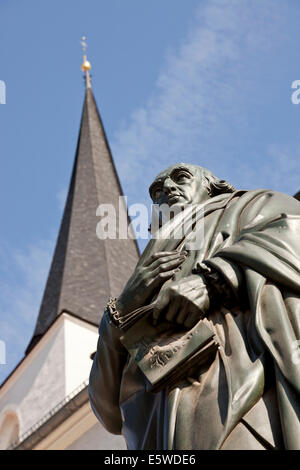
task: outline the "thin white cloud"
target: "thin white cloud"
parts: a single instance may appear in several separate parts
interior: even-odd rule
[[[9,246],[2,246],[0,250],[1,271],[0,274],[1,292],[0,303],[0,339],[6,343],[7,350],[6,357],[7,365],[0,365],[0,384],[16,364],[22,357],[33,332],[34,324],[38,314],[41,298],[46,281],[50,265],[54,245],[53,241],[40,241],[34,246],[30,246],[25,250],[11,251]]]
[[[130,198],[136,198],[141,191],[161,169],[177,161],[188,161],[208,167],[221,177],[232,178],[237,181],[241,174],[237,166],[244,169],[242,184],[248,187],[255,182],[255,176],[250,180],[251,172],[255,172],[250,162],[235,161],[226,154],[222,144],[228,145],[228,136],[231,136],[232,147],[240,132],[247,132],[248,123],[247,116],[248,95],[255,95],[255,82],[262,63],[268,55],[269,49],[276,48],[276,41],[281,41],[281,9],[286,7],[282,1],[274,2],[270,0],[211,0],[200,2],[193,25],[178,50],[169,52],[166,58],[165,65],[159,76],[153,93],[144,107],[133,112],[128,121],[115,135],[111,145],[122,180]]]
[[[33,333],[33,329],[37,318],[53,255],[55,239],[54,233],[52,239],[46,240],[39,240],[34,245],[30,245],[23,249],[12,249],[8,244],[0,246],[0,284],[1,288],[0,307],[0,340],[5,342],[6,346],[6,365],[0,364],[0,384],[22,358]],[[56,195],[60,212],[63,211],[67,195],[67,188],[62,188]]]

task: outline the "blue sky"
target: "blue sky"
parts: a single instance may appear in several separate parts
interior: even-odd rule
[[[82,34],[88,37],[88,55],[93,66],[92,73],[93,89],[104,123],[124,191],[130,202],[149,202],[147,188],[154,176],[163,168],[177,161],[191,162],[207,167],[239,188],[265,187],[293,194],[300,189],[300,105],[291,104],[292,82],[300,78],[299,41],[300,3],[296,0],[106,0],[43,0],[0,0],[0,80],[6,81],[6,105],[0,105],[0,136],[1,164],[0,181],[2,220],[0,238],[0,338],[7,344],[7,365],[0,365],[0,383],[22,357],[32,333],[52,255],[74,157],[84,94],[84,86],[80,66],[82,56],[80,42]]]

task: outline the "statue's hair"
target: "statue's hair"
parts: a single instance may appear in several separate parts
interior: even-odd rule
[[[213,197],[221,194],[234,192],[235,190],[234,186],[228,182],[224,180],[222,180],[217,177],[210,171],[205,168],[198,167],[202,170],[203,183],[207,189],[207,190],[210,197]]]
[[[198,165],[182,163],[174,165],[167,168],[165,171],[170,170],[176,166],[184,166],[189,167],[194,169],[195,174],[198,174],[198,177],[202,178],[203,184],[207,190],[208,194],[211,198],[218,195],[226,193],[231,193],[236,190],[233,185],[226,181],[220,179],[216,176],[209,170]]]

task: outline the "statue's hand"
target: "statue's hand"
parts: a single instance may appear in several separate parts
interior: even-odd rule
[[[121,316],[126,314],[146,304],[157,288],[161,286],[164,282],[172,277],[186,258],[187,252],[170,251],[172,252],[159,252],[152,255],[150,259],[142,265],[138,265],[133,274],[127,283],[122,293],[116,302],[117,309]]]
[[[189,276],[176,281],[171,282],[161,289],[156,301],[156,306],[153,312],[153,320],[154,324],[157,324],[159,317],[165,313],[166,320],[179,324],[183,324],[185,327],[190,328],[194,326],[201,318],[203,318],[209,309],[211,303],[208,288],[204,281],[204,277],[197,274],[193,274]]]

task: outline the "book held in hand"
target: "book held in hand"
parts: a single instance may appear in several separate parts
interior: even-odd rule
[[[183,330],[166,321],[154,327],[149,314],[136,322],[132,327],[128,329],[120,339],[123,344],[135,361],[148,380],[147,391],[157,392],[167,387],[171,387],[186,378],[191,370],[196,366],[201,366],[212,360],[218,348],[214,333],[206,319],[202,319],[190,330]]]

